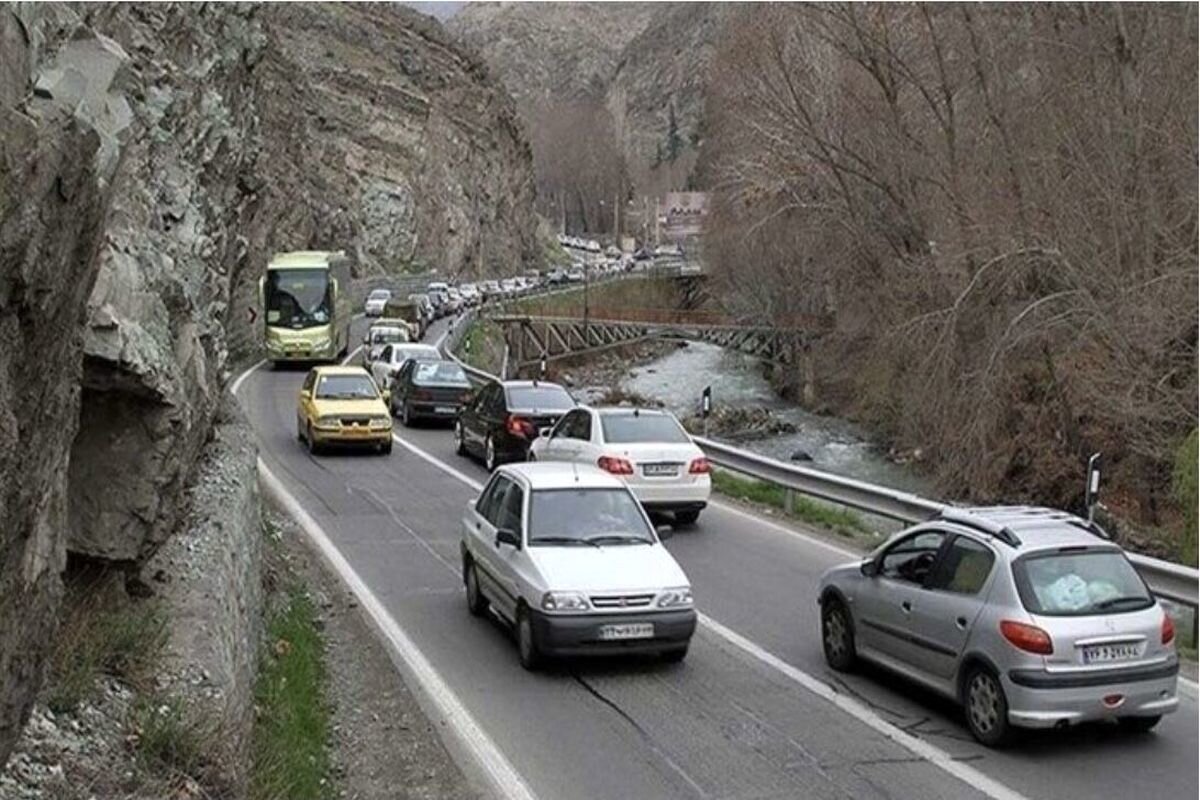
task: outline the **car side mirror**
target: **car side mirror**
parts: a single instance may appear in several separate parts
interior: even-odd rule
[[[548,427],[544,427],[539,429],[538,434],[540,438],[551,438],[552,429]]]
[[[365,345],[369,345],[369,341],[370,339],[369,335],[365,335],[363,338],[363,344]]]
[[[386,388],[381,391],[381,395],[382,401],[386,404],[390,403],[391,397],[391,390]]]
[[[510,529],[504,528],[499,528],[496,533],[495,543],[498,548],[502,544],[507,544],[515,548],[520,549],[520,538],[516,532]]]
[[[879,573],[879,564],[874,558],[869,558],[863,560],[860,566],[861,573],[866,577],[876,577]]]
[[[673,537],[674,533],[674,527],[669,524],[656,525],[656,532],[660,541],[664,541]]]

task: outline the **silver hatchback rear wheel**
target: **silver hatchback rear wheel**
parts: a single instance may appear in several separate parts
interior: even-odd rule
[[[964,695],[965,712],[968,726],[973,736],[982,743],[990,747],[998,747],[1008,743],[1012,734],[1012,729],[1008,719],[1008,705],[1000,682],[991,671],[981,666],[972,667],[966,681]]]

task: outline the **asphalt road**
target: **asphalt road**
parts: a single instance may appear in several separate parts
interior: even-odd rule
[[[829,672],[820,653],[814,587],[823,570],[852,556],[831,545],[717,502],[695,528],[679,532],[667,545],[692,580],[700,612],[715,622],[701,626],[686,662],[675,667],[648,660],[572,662],[540,675],[521,670],[510,634],[501,624],[468,615],[459,577],[458,544],[462,514],[477,490],[425,456],[444,463],[476,483],[487,479],[483,467],[454,455],[447,428],[397,428],[398,445],[390,456],[346,453],[311,458],[296,439],[295,400],[303,372],[261,368],[250,374],[238,390],[267,464],[387,609],[528,786],[542,800],[597,798],[921,798],[1021,797],[1089,800],[1145,794],[1166,798],[1197,797],[1197,709],[1195,685],[1181,685],[1181,708],[1150,735],[1130,736],[1106,725],[1034,734],[1010,750],[990,751],[974,743],[952,706],[886,673],[872,671],[847,677]],[[884,734],[878,719],[898,727],[949,756],[947,763],[934,763]],[[804,685],[815,678],[870,710],[858,717]],[[444,321],[427,338],[440,336]]]

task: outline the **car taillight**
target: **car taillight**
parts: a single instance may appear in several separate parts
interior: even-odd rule
[[[688,472],[691,474],[706,474],[711,473],[711,465],[707,458],[703,457],[699,457],[692,460],[689,465]]]
[[[1175,637],[1175,626],[1170,616],[1164,613],[1161,629],[1161,641],[1163,645],[1171,644]]]
[[[1035,626],[1010,620],[1005,620],[1000,623],[1001,633],[1012,645],[1023,651],[1043,655],[1051,655],[1053,651],[1053,644],[1049,635],[1043,630]]]
[[[506,430],[512,435],[524,438],[531,438],[536,434],[532,423],[528,420],[522,417],[514,415],[509,415],[506,420]]]
[[[623,458],[611,456],[600,456],[597,462],[598,468],[615,475],[630,475],[634,474],[633,466],[629,461]]]

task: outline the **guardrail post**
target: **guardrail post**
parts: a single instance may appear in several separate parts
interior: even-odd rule
[[[789,488],[785,488],[784,493],[784,511],[787,516],[793,516],[795,509],[795,503],[796,495],[795,491]]]

